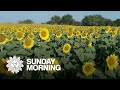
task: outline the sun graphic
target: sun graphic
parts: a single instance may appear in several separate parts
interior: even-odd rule
[[[26,38],[23,42],[24,49],[25,48],[32,48],[34,45],[34,40],[30,38]]]
[[[85,75],[88,76],[92,75],[95,71],[94,63],[92,62],[88,62],[90,61],[86,62],[82,67],[82,70]]]
[[[106,62],[107,62],[107,66],[109,70],[113,70],[117,68],[119,63],[118,62],[118,56],[114,55],[116,54],[111,54],[111,55],[107,57]]]
[[[40,38],[43,40],[47,40],[49,37],[49,30],[45,28],[43,29],[41,29],[39,33]]]
[[[63,52],[66,53],[70,52],[71,49],[71,45],[67,43],[63,46]]]

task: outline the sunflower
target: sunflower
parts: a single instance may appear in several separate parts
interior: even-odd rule
[[[118,56],[114,55],[116,54],[110,54],[112,55],[108,56],[106,60],[107,64],[109,70],[113,70],[117,68],[119,63],[118,62]]]
[[[84,32],[81,36],[81,38],[87,38],[87,33]]]
[[[28,36],[28,38],[34,39],[34,35],[31,31]]]
[[[112,27],[108,26],[105,28],[105,33],[106,33],[110,32],[111,28]]]
[[[18,31],[17,33],[16,31],[16,36],[17,40],[22,40],[24,37],[24,33],[20,31]]]
[[[57,71],[55,70],[47,70],[48,73],[51,74],[55,73]],[[57,61],[55,58],[54,64],[51,65],[59,65],[58,59]],[[54,59],[54,58],[53,57],[53,59]]]
[[[39,33],[40,38],[43,40],[47,40],[49,37],[49,30],[45,28],[43,29],[41,29]]]
[[[85,63],[82,67],[83,73],[87,76],[88,76],[92,75],[95,71],[94,65],[93,62],[89,62],[89,61]]]
[[[96,34],[95,32],[95,38],[99,38],[100,36],[101,35],[97,32]]]
[[[78,42],[74,42],[74,46],[78,47]]]
[[[10,33],[7,35],[8,41],[12,41],[13,39],[12,35]]]
[[[67,34],[68,39],[69,38],[73,37],[73,35],[74,35],[72,31],[69,31]]]
[[[56,30],[52,29],[52,35],[54,36],[56,32]]]
[[[32,48],[34,45],[34,40],[30,38],[26,38],[23,42],[24,49],[25,48]]]
[[[6,35],[1,33],[0,36],[0,44],[4,45],[5,43],[6,45],[7,41]]]
[[[9,71],[8,71],[6,67],[7,63],[7,59],[8,61],[7,57],[5,60],[4,58],[0,60],[0,72],[1,74],[10,75],[14,75]]]
[[[77,31],[76,34],[76,36],[80,36],[81,35],[80,31]]]
[[[67,43],[63,46],[63,52],[66,53],[70,52],[71,49],[71,45]]]
[[[56,37],[59,38],[63,35],[62,34],[61,31],[57,31],[56,33]]]
[[[94,34],[94,29],[90,29],[90,34],[94,35],[92,34]]]
[[[116,36],[117,35],[117,31],[112,31],[112,37]]]
[[[51,39],[49,37],[46,41],[46,42],[50,42]]]
[[[89,48],[91,45],[92,47],[92,36],[90,36],[88,43]]]

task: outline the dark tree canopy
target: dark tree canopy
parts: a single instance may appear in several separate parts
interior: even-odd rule
[[[60,24],[61,20],[60,16],[55,15],[55,17],[54,15],[51,19],[51,23],[54,24]]]
[[[28,19],[27,20],[19,21],[17,22],[20,24],[33,24],[34,22],[32,20]]]
[[[89,16],[85,16],[82,20],[82,25],[93,26],[97,26],[104,25],[105,18],[100,15],[87,15]]]
[[[66,15],[65,15],[62,17],[62,21],[60,21],[64,24],[68,25],[72,25],[74,20],[73,19],[72,15],[68,14]]]
[[[120,19],[118,19],[114,21],[114,25],[119,26],[120,26]]]
[[[77,21],[73,19],[73,16],[69,14],[65,14],[67,15],[63,15],[62,18],[59,18],[61,17],[56,15],[52,17],[50,21],[47,22],[47,24],[52,24],[65,25],[69,25],[82,26],[80,25],[87,26],[120,26],[120,19],[117,19],[113,21],[114,20],[108,19],[106,18],[101,15],[96,14],[94,15],[88,15],[84,17],[81,21],[77,20]]]

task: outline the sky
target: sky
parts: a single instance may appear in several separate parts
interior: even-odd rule
[[[30,19],[34,21],[34,23],[44,23],[50,20],[51,17],[55,15],[59,15],[61,17],[66,14],[71,14],[76,21],[80,21],[85,17],[83,16],[90,15],[99,14],[106,18],[113,20],[120,18],[120,11],[0,11],[0,22],[3,23],[16,23],[20,20]]]

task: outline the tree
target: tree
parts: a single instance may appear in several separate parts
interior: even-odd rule
[[[48,21],[47,24],[52,24],[52,22],[50,21]]]
[[[106,27],[107,26],[113,26],[113,21],[110,19],[105,19],[104,23]]]
[[[98,14],[94,15],[90,15],[86,16],[82,19],[82,25],[91,26],[97,26],[104,25],[104,22],[105,18],[100,15],[96,15]]]
[[[54,15],[51,19],[51,23],[54,24],[60,24],[61,20],[60,16],[55,15],[55,17]]]
[[[120,19],[116,19],[114,22],[115,27],[116,26],[120,26]]]
[[[73,23],[73,25],[78,26],[82,25],[81,24],[81,22],[77,21],[74,20]]]
[[[32,20],[28,19],[27,20],[19,21],[18,20],[18,24],[33,24],[34,22]]]
[[[65,14],[62,18],[61,23],[68,25],[72,25],[74,20],[73,19],[72,15],[68,14],[66,16]]]

